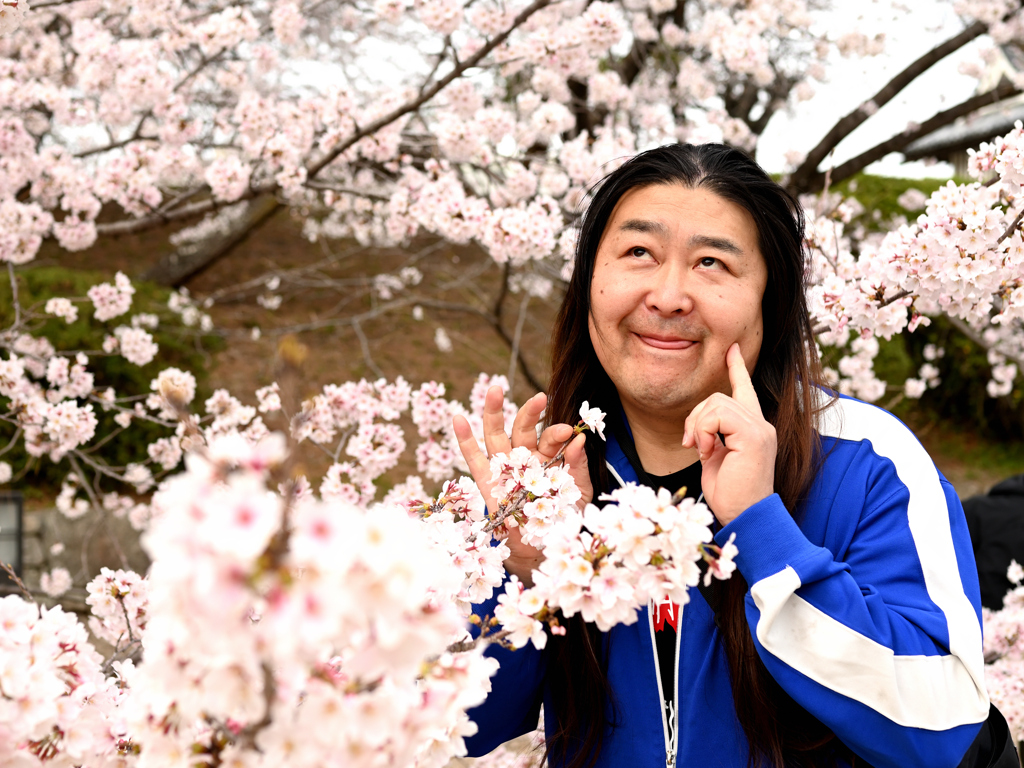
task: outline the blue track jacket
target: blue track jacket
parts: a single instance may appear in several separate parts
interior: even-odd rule
[[[878,768],[951,768],[956,767],[990,711],[984,680],[978,580],[963,511],[953,488],[941,474],[911,432],[890,413],[844,396],[824,412],[820,429],[825,460],[795,521],[776,494],[752,506],[714,536],[719,545],[736,533],[737,565],[747,582],[746,614],[759,655],[775,679],[800,704],[830,728],[854,752]],[[637,768],[678,765],[688,768],[746,768],[748,756],[746,739],[735,715],[727,663],[711,609],[695,587],[679,621],[675,723],[665,717],[650,614],[645,607],[634,625],[618,625],[604,635],[609,678],[615,702],[615,726],[606,730],[598,765]],[[480,732],[466,741],[471,755],[481,755],[536,727],[540,706],[550,696],[545,685],[546,654],[529,644],[516,652],[492,646],[487,651],[501,662],[487,701],[468,713]],[[623,482],[636,481],[635,473],[619,447],[609,438],[606,457],[613,474]],[[496,598],[476,609],[481,616],[492,612]],[[546,706],[547,732],[557,729]]]

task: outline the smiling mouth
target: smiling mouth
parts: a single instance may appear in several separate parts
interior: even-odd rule
[[[637,333],[636,335],[645,345],[660,349],[671,350],[682,350],[687,349],[698,343],[697,341],[675,337],[652,336]]]

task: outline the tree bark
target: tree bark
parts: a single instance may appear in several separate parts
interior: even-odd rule
[[[870,100],[878,109],[887,103],[934,64],[986,32],[988,27],[980,22],[975,22],[960,33],[932,49],[913,62],[891,80]],[[838,121],[814,149],[810,151],[802,164],[790,177],[789,186],[794,189],[803,190],[808,188],[810,180],[817,175],[819,165],[839,143],[870,117],[870,113],[862,105]]]
[[[180,287],[231,252],[271,219],[284,206],[272,195],[265,195],[252,202],[246,215],[228,234],[198,243],[195,252],[188,253],[178,250],[166,256],[142,275],[142,279],[171,287]]]
[[[890,153],[904,149],[911,143],[932,133],[960,117],[971,114],[981,107],[991,104],[1021,93],[1022,91],[1004,78],[996,88],[968,99],[960,104],[938,113],[915,129],[905,131],[885,141],[832,169],[831,174],[831,183],[836,184],[856,174],[870,164]],[[802,188],[790,182],[790,190],[796,193],[810,192],[821,188],[824,182],[825,174],[819,172],[808,179]]]

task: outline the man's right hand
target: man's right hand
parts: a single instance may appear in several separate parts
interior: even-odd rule
[[[483,415],[483,427],[486,456],[480,449],[467,420],[461,416],[456,416],[453,421],[454,432],[463,456],[477,485],[489,508],[496,509],[497,501],[493,495],[495,484],[491,478],[489,457],[499,453],[509,453],[513,447],[528,447],[543,463],[557,455],[563,443],[572,436],[573,427],[567,424],[556,424],[545,429],[538,440],[537,427],[546,406],[546,394],[539,393],[526,402],[517,413],[510,436],[505,433],[503,412],[504,394],[500,387],[492,386],[486,394]],[[533,583],[532,572],[545,559],[541,551],[522,542],[520,528],[512,528],[506,543],[511,553],[504,563],[507,571],[516,576],[528,587]],[[593,499],[593,489],[590,479],[585,449],[585,435],[579,434],[566,448],[564,457],[570,473],[582,494],[581,507]]]

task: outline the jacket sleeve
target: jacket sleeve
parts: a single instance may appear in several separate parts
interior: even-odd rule
[[[858,402],[844,420],[843,451],[853,455],[840,473],[823,468],[799,527],[776,494],[749,508],[715,536],[720,544],[736,533],[737,566],[750,586],[746,599],[747,617],[758,653],[775,679],[801,705],[829,727],[854,752],[879,768],[956,767],[990,711],[985,688],[977,575],[960,501],[910,432],[887,413]]]
[[[466,712],[478,728],[477,734],[465,739],[469,757],[484,756],[505,742],[537,729],[542,700],[546,655],[529,642],[523,647],[517,650],[505,649],[496,644],[490,644],[484,653],[499,661],[499,669],[491,679],[492,688],[484,703]],[[473,613],[483,618],[493,615],[500,589],[495,589],[494,596],[489,600],[473,607]],[[474,637],[480,633],[478,627],[470,627]]]

